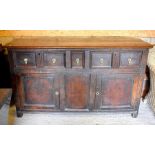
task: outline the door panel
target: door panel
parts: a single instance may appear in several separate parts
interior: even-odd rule
[[[133,102],[137,102],[132,98],[136,98],[137,94],[132,94],[132,92],[138,92],[139,90],[139,86],[138,88],[139,83],[137,83],[137,77],[136,77],[132,75],[118,75],[106,77],[107,76],[98,75],[97,78],[96,86],[95,105],[97,109],[112,108],[132,108]],[[141,97],[139,96],[138,96],[139,98]]]
[[[24,80],[25,84],[26,100],[28,104],[50,104],[50,102],[54,99],[52,99],[53,97],[51,92],[53,85],[52,87],[53,79],[35,78],[28,78]]]
[[[25,105],[28,106],[40,106],[45,107],[58,108],[60,103],[60,84],[59,77],[57,76],[43,76],[39,75],[38,77],[33,76],[29,76],[23,77],[24,92],[25,100]]]
[[[102,80],[102,99],[103,105],[116,106],[125,105],[129,105],[130,103],[131,98],[132,82],[131,80],[121,79],[105,79],[107,80]]]
[[[74,74],[67,74],[65,79],[66,81],[66,90],[65,88],[66,94],[66,109],[73,109],[77,110],[88,109],[89,107],[89,97],[90,89],[89,91],[90,83],[90,79],[89,81],[90,75],[86,74],[80,74],[76,73]]]

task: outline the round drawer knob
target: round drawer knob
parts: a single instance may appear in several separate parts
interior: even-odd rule
[[[56,59],[54,58],[52,58],[52,63],[55,64],[56,63]]]
[[[24,58],[24,63],[27,64],[28,62],[28,58]]]
[[[104,63],[104,59],[102,58],[100,58],[100,63],[103,64]]]
[[[80,60],[79,58],[76,58],[76,63],[79,64]]]
[[[59,92],[57,91],[56,90],[55,95],[59,95]]]
[[[100,94],[97,90],[96,95],[100,95]]]

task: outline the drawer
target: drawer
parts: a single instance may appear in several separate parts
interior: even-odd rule
[[[140,64],[142,55],[142,52],[121,52],[120,55],[120,67],[125,67],[136,66]]]
[[[112,65],[111,61],[112,63],[112,53],[108,53],[96,52],[92,52],[91,55],[91,68],[111,68],[111,63]]]
[[[56,53],[52,52],[53,53],[47,52],[49,53],[44,53],[44,64],[45,68],[47,65],[47,67],[60,68],[64,68],[65,66],[65,53],[63,52],[54,52]]]
[[[36,65],[36,60],[35,53],[31,52],[25,52],[19,53],[21,52],[15,52],[14,55],[14,62],[16,67],[35,67]]]
[[[71,59],[72,68],[83,68],[84,66],[84,53],[82,52],[72,52],[71,56],[72,54]]]

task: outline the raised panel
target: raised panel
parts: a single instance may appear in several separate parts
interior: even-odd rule
[[[73,109],[77,110],[81,110],[88,109],[89,107],[89,100],[90,88],[89,90],[90,84],[90,75],[88,74],[81,74],[76,73],[72,74],[68,74],[65,76],[65,80],[66,84],[65,83],[66,99],[66,107],[65,105],[66,110],[70,109],[71,110]]]
[[[130,77],[125,76],[119,77],[119,75],[115,76],[117,77],[110,77],[98,76],[97,79],[96,93],[95,102],[97,108],[102,108],[100,109],[109,108],[129,108],[131,107],[132,89],[134,80]]]
[[[113,107],[125,105],[130,105],[131,99],[132,84],[132,80],[130,79],[108,79],[110,80],[106,79],[107,80],[102,79],[102,106],[115,106]]]
[[[41,76],[41,75],[37,77],[29,76],[23,77],[24,94],[25,98],[25,105],[28,106],[38,106],[45,107],[58,108],[60,103],[60,90],[59,92],[60,86],[59,88],[60,83],[57,80],[57,76]]]

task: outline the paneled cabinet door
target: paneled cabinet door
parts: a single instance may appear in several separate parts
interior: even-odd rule
[[[64,107],[65,111],[87,111],[89,110],[89,106],[90,82],[90,75],[86,73],[75,73],[69,74],[69,73],[65,75],[65,99],[66,99]]]
[[[105,110],[116,109],[136,109],[136,107],[139,103],[140,102],[142,83],[142,79],[140,76],[130,75],[118,75],[112,76],[114,75],[109,76],[103,75],[105,76],[99,75],[97,75],[96,85],[95,98],[95,109]]]
[[[60,86],[62,85],[63,77],[59,75],[50,75],[46,76],[40,75],[34,75],[30,76],[25,76],[22,78],[23,84],[24,107],[33,108],[33,110],[41,108],[42,109],[59,109],[60,103],[60,95],[61,97],[60,90],[61,89]]]

